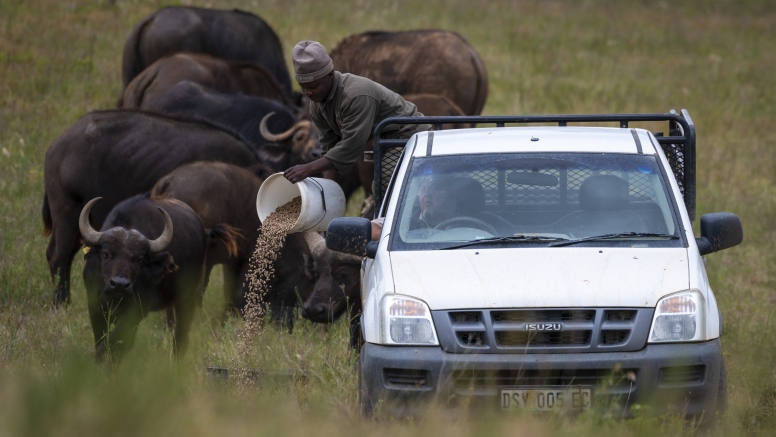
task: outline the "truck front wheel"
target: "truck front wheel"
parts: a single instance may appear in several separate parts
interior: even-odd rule
[[[725,363],[723,358],[721,365],[718,389],[715,413],[719,416],[723,415],[727,411],[728,405],[727,375]]]
[[[359,354],[358,367],[358,404],[361,416],[364,418],[371,418],[372,414],[372,408],[370,399],[368,395],[368,391],[363,374],[363,342],[362,345],[362,353]]]

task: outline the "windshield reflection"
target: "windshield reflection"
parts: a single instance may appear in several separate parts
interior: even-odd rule
[[[649,155],[548,153],[540,154],[462,155],[416,158],[413,162],[409,181],[404,188],[397,221],[398,233],[393,250],[442,248],[450,243],[518,236],[522,238],[499,239],[499,243],[544,245],[553,240],[575,240],[598,235],[635,233],[639,234],[674,235],[677,227],[673,209],[666,195],[667,190],[655,157]],[[641,237],[639,243],[654,240],[658,246],[679,244],[674,239]],[[622,239],[602,243],[619,246]]]

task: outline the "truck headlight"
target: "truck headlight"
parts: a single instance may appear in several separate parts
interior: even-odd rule
[[[698,290],[689,290],[672,294],[664,297],[658,301],[654,315],[649,339],[649,343],[702,341],[706,339],[705,320],[705,307],[703,295]]]
[[[413,345],[439,345],[430,311],[425,302],[411,297],[393,294],[384,297],[381,304],[381,340],[382,344]]]

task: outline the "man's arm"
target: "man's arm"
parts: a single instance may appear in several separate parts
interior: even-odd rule
[[[338,175],[332,162],[325,157],[323,157],[309,163],[294,166],[288,169],[284,173],[285,178],[294,184],[310,176],[324,172],[324,178],[329,179],[336,180]],[[310,115],[315,127],[319,133],[319,140],[324,151],[334,147],[340,139],[331,128],[323,117],[319,110],[311,106],[310,111]]]
[[[382,230],[384,223],[385,217],[381,217],[371,221],[371,241],[378,241],[380,238]]]

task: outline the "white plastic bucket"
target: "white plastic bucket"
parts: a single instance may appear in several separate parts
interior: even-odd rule
[[[256,206],[259,218],[263,223],[267,217],[279,207],[287,203],[297,197],[301,197],[301,211],[298,220],[288,233],[293,233],[311,231],[325,231],[332,219],[344,216],[346,203],[343,191],[335,181],[319,178],[307,178],[296,184],[291,183],[280,173],[276,173],[267,178],[261,186],[257,196]]]

